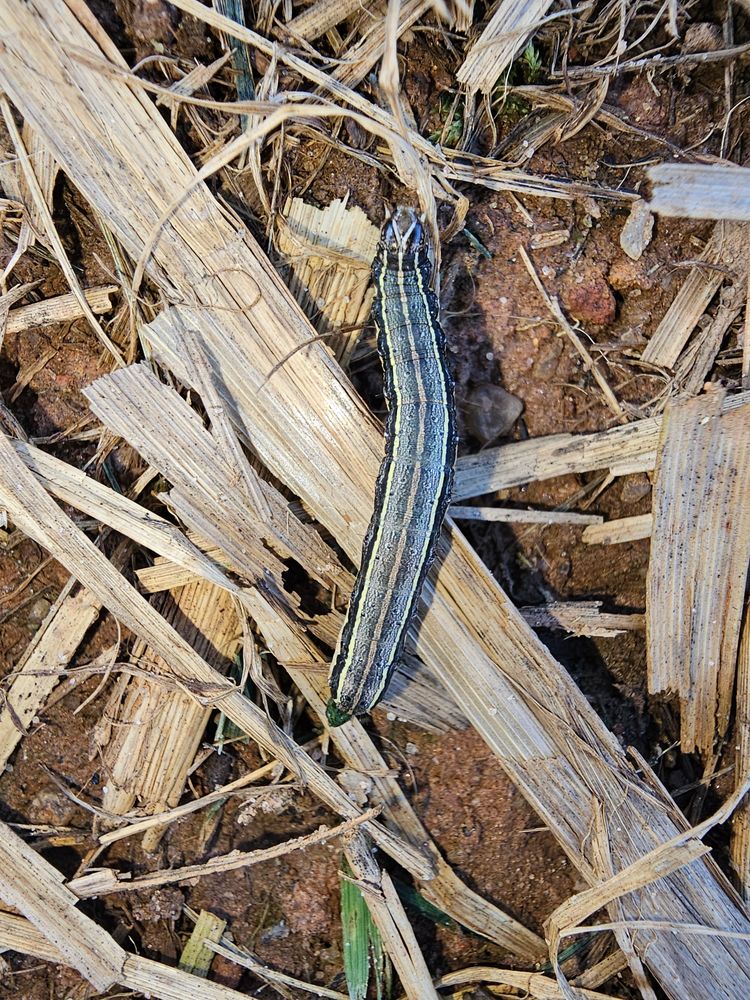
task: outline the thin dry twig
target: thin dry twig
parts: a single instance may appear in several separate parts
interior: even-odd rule
[[[452,518],[456,520],[478,521],[511,523],[599,525],[604,521],[601,515],[588,514],[566,511],[558,511],[532,510],[516,508],[466,506],[455,505],[450,508],[449,513]]]
[[[611,388],[580,338],[565,316],[556,296],[550,296],[543,284],[525,248],[521,245],[519,251],[522,259],[536,287],[550,311],[583,360],[586,371],[590,371],[601,391],[607,404],[617,418],[622,423],[627,423],[627,417]]]
[[[310,994],[332,1000],[349,1000],[349,995],[315,984],[303,981],[273,969],[255,959],[244,949],[239,948],[233,944],[209,941],[206,946],[213,952],[232,962],[250,970],[259,978],[272,985],[276,983],[298,989]]]
[[[268,848],[248,852],[236,851],[214,857],[204,864],[187,865],[154,871],[132,879],[129,872],[122,876],[110,869],[95,871],[67,882],[67,888],[80,899],[126,891],[149,890],[160,886],[188,881],[198,878],[251,866],[323,843],[345,835],[363,824],[368,824],[380,814],[382,807],[373,807],[331,828],[324,827],[310,834],[291,839]]]

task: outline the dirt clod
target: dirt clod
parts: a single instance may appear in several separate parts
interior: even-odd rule
[[[616,300],[608,283],[600,274],[578,275],[571,281],[567,282],[562,291],[562,302],[567,312],[575,319],[585,325],[606,326],[613,322],[616,314]]]

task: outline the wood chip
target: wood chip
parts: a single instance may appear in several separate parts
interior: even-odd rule
[[[534,628],[546,628],[561,629],[577,636],[614,637],[628,631],[645,629],[645,620],[642,614],[607,613],[601,611],[601,601],[573,601],[571,602],[555,602],[540,606],[521,607],[520,611],[526,621]]]
[[[69,322],[80,318],[84,315],[77,297],[74,293],[67,293],[9,310],[7,322],[7,332],[15,334],[36,327],[53,324]],[[120,290],[118,285],[107,285],[90,288],[83,291],[85,298],[95,315],[109,312],[112,307],[111,296]]]
[[[629,215],[620,234],[620,245],[625,254],[633,260],[639,260],[651,240],[655,218],[644,200],[638,199],[631,206]]]

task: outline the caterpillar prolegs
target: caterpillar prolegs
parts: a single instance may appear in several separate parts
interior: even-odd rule
[[[439,321],[437,300],[429,285],[431,267],[425,230],[414,210],[399,208],[384,227],[373,264],[375,299],[373,304],[388,410],[385,432],[386,449],[376,482],[374,510],[363,544],[361,564],[330,673],[331,700],[328,707],[329,724],[339,725],[352,715],[370,711],[383,696],[399,656],[422,589],[449,502],[456,451],[455,411],[452,380],[447,367],[444,336]]]

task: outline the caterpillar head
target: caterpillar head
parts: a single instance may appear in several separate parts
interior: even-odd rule
[[[398,207],[384,226],[381,238],[382,245],[387,252],[404,256],[412,256],[421,250],[427,250],[428,242],[424,225],[424,217],[419,216],[412,208],[404,207]]]

